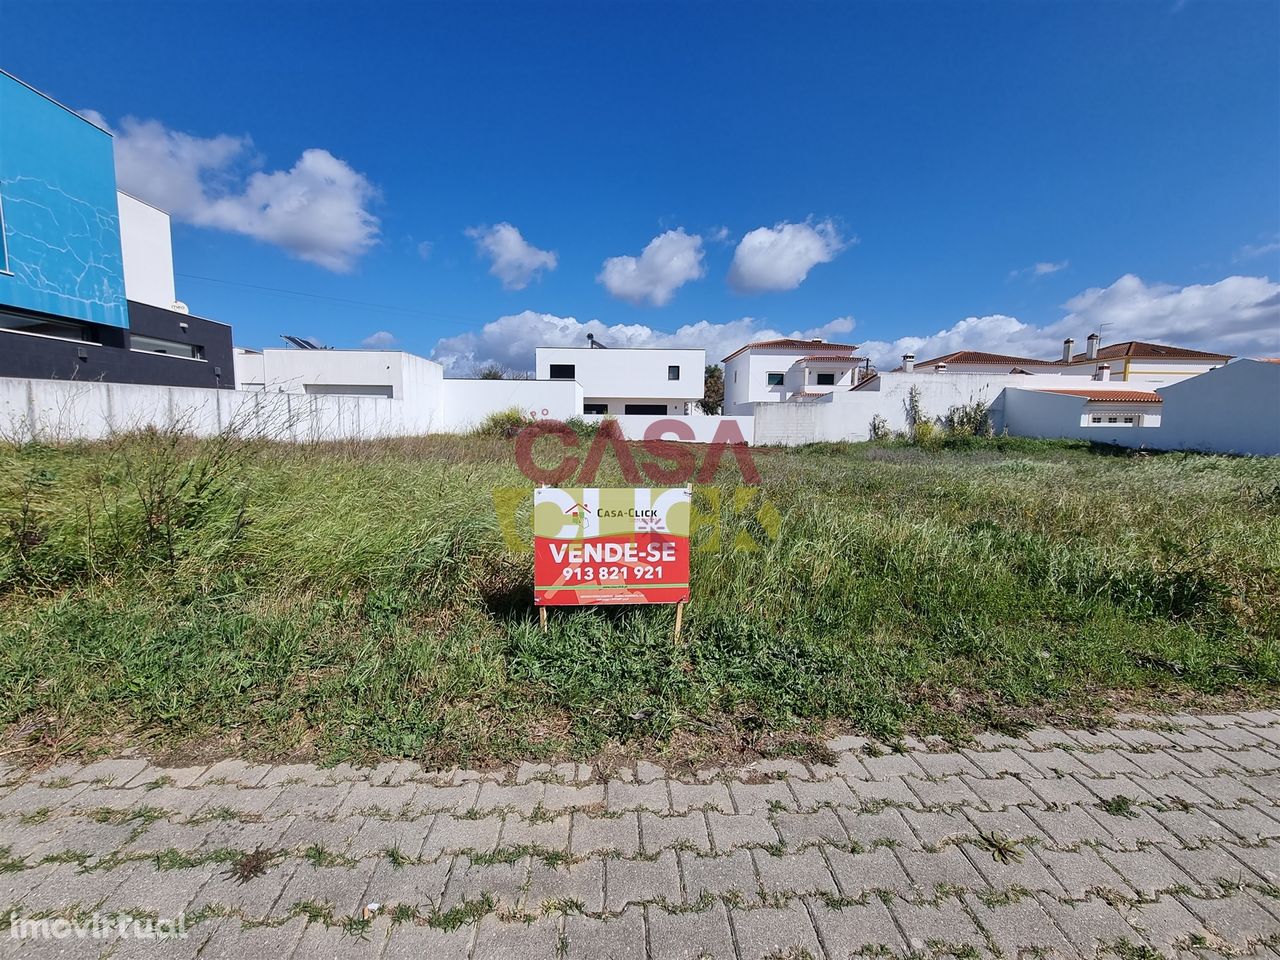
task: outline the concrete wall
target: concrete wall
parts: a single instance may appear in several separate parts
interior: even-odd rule
[[[1077,398],[1040,394],[1022,390],[1010,390],[1006,396],[1005,415],[1010,434],[1041,437],[1071,437],[1127,446],[1166,450],[1193,450],[1228,454],[1280,455],[1280,365],[1247,360],[1237,360],[1209,372],[1157,389],[1163,400],[1158,427],[1116,428],[1081,426],[1081,401]]]
[[[21,442],[33,438],[58,441],[103,439],[115,432],[138,430],[148,427],[177,428],[198,436],[210,436],[225,430],[289,441],[309,441],[370,438],[403,435],[417,432],[406,428],[403,405],[396,401],[363,397],[336,397],[89,382],[50,381],[0,378],[0,438]]]
[[[891,430],[899,433],[908,429],[907,406],[911,388],[918,388],[922,412],[929,419],[941,419],[952,407],[975,402],[983,402],[993,406],[991,415],[997,429],[1001,428],[999,398],[1004,387],[1012,383],[1027,384],[1062,385],[1062,378],[1055,376],[1042,377],[1023,375],[951,374],[944,376],[918,376],[913,373],[886,373],[879,376],[879,390],[838,390],[825,397],[804,402],[760,403],[755,406],[755,435],[757,444],[793,444],[820,441],[857,441],[869,439],[872,419],[879,414]]]
[[[619,397],[639,398],[635,402],[670,402],[696,401],[704,396],[705,351],[701,349],[612,349],[541,347],[536,349],[536,375],[539,380],[549,380],[551,364],[574,364],[575,380],[582,385],[584,399]],[[680,379],[668,380],[668,366],[680,367]]]
[[[648,438],[683,440],[687,442],[711,443],[725,421],[731,421],[744,441],[749,444],[754,442],[755,431],[754,418],[749,416],[708,416],[682,417],[639,415],[627,415],[612,417],[589,415],[582,419],[598,422],[608,419],[616,421],[625,437],[630,440],[642,440]],[[663,424],[665,429],[650,435],[655,424]]]
[[[167,213],[125,193],[117,191],[125,290],[127,299],[170,310],[176,299],[171,239],[170,217]]]
[[[1093,403],[1079,397],[1021,389],[1008,389],[1004,396],[1004,428],[1013,436],[1083,439],[1099,443],[1152,448],[1161,446],[1162,404],[1144,403],[1128,405]],[[1083,422],[1091,412],[1134,412],[1142,415],[1149,426],[1125,426],[1087,425]]]
[[[582,389],[576,381],[443,379],[441,387],[442,405],[442,428],[448,432],[465,432],[480,424],[489,415],[514,408],[533,418],[565,420],[579,415],[582,408]]]

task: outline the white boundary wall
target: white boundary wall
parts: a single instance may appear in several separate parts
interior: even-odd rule
[[[442,429],[448,432],[465,432],[478,425],[489,415],[514,408],[533,418],[563,420],[580,414],[583,399],[582,388],[576,381],[445,379],[441,381]]]
[[[148,428],[179,429],[197,436],[210,436],[226,430],[296,442],[384,437],[431,432],[418,426],[419,418],[407,417],[403,402],[375,397],[323,396],[107,383],[0,378],[0,438],[17,441],[36,439],[59,441],[104,439],[114,433]]]
[[[410,390],[405,400],[366,396],[320,395],[253,390],[249,391],[89,382],[0,378],[0,438],[21,441],[36,438],[58,441],[102,439],[114,433],[148,428],[176,428],[203,437],[228,429],[290,441],[315,441],[466,432],[493,412],[515,408],[538,418],[565,420],[581,408],[581,388],[574,382],[453,380],[431,381],[418,397]]]
[[[1005,386],[1049,386],[1083,388],[1085,383],[1064,384],[1061,376],[966,374],[925,376],[903,373],[880,374],[879,390],[840,390],[820,399],[800,402],[755,404],[756,443],[791,445],[820,441],[860,441],[870,439],[871,423],[875,416],[883,417],[889,430],[900,433],[907,429],[907,407],[911,388],[918,388],[921,409],[929,419],[944,417],[952,407],[975,402],[983,402],[992,405],[991,415],[998,431],[1002,427],[1000,399]]]
[[[1280,454],[1280,364],[1241,359],[1186,380],[1160,388],[1160,425],[1156,427],[1118,428],[1082,426],[1081,421],[1082,399],[1013,389],[1007,392],[1004,409],[1006,426],[1012,435],[1039,437],[1069,437],[1133,447],[1274,456]]]
[[[588,415],[581,418],[591,422],[599,422],[610,419],[616,421],[627,440],[645,440],[649,430],[656,423],[665,424],[662,433],[652,438],[656,439],[683,440],[687,442],[711,443],[724,422],[729,421],[734,423],[743,440],[749,444],[754,442],[755,419],[750,416],[684,416],[628,415],[616,416]]]

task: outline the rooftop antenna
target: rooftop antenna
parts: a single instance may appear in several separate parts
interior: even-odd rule
[[[1101,340],[1104,336],[1104,331],[1106,327],[1113,325],[1111,321],[1099,321],[1097,332]]]
[[[589,333],[585,334],[591,348],[607,349],[607,346],[597,341],[593,333]]]

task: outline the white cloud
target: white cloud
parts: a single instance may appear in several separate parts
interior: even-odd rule
[[[704,276],[702,241],[700,235],[689,235],[681,228],[660,235],[651,240],[639,256],[619,256],[606,259],[597,280],[614,296],[636,304],[648,302],[656,307],[669,303],[678,287]]]
[[[420,259],[426,261],[431,257],[434,245],[431,241],[421,241],[416,246],[416,250]]]
[[[1042,328],[1005,315],[970,317],[926,337],[908,336],[891,342],[877,341],[865,342],[860,349],[881,369],[893,369],[903,353],[914,352],[919,360],[963,349],[1051,359],[1058,358],[1063,338],[1073,337],[1079,350],[1088,334],[1102,328],[1104,343],[1141,340],[1248,356],[1268,356],[1280,353],[1280,285],[1264,277],[1231,276],[1212,284],[1179,287],[1161,284],[1148,285],[1132,274],[1123,276],[1106,288],[1090,288],[1065,303],[1066,316]]]
[[[398,345],[398,339],[390,332],[383,330],[372,334],[361,341],[363,347],[374,349],[387,349]]]
[[[1273,240],[1256,244],[1246,244],[1241,247],[1236,256],[1236,260],[1260,257],[1275,253],[1280,252],[1280,235]]]
[[[1052,359],[1059,358],[1063,338],[1074,337],[1080,350],[1088,333],[1106,323],[1104,341],[1146,340],[1249,356],[1280,356],[1280,285],[1266,278],[1233,276],[1212,284],[1180,287],[1146,283],[1128,274],[1108,287],[1087,290],[1067,302],[1063,318],[1041,327],[1001,314],[967,318],[926,336],[906,336],[893,341],[863,341],[858,351],[883,371],[897,366],[903,353],[912,352],[921,360],[961,349]],[[787,337],[848,342],[856,324],[852,316],[842,316],[816,327],[797,330],[780,328],[750,316],[723,323],[700,321],[667,333],[642,324],[615,324],[529,311],[496,319],[478,331],[439,340],[433,354],[451,376],[463,376],[490,362],[514,369],[532,370],[537,345],[585,346],[587,332],[612,347],[705,347],[709,363],[717,361],[750,341]]]
[[[587,346],[586,333],[592,333],[603,344],[613,347],[701,347],[707,350],[707,362],[714,363],[749,341],[784,337],[836,339],[850,332],[855,324],[851,317],[841,317],[812,329],[783,331],[751,316],[720,324],[703,321],[683,326],[672,332],[660,331],[643,324],[623,324],[607,325],[598,320],[585,321],[527,310],[519,314],[501,317],[477,331],[440,339],[431,357],[444,365],[448,376],[465,376],[490,362],[518,370],[531,370],[534,365],[534,351],[537,346]]]
[[[846,244],[840,237],[831,220],[816,223],[778,223],[773,228],[761,227],[746,234],[736,248],[729,274],[729,284],[739,292],[781,291],[797,288],[815,265],[832,261]]]
[[[506,290],[521,290],[540,275],[542,270],[554,270],[559,260],[554,252],[542,250],[525,241],[518,229],[510,223],[504,222],[491,226],[473,227],[466,230],[466,235],[475,240],[478,251],[491,259],[490,274],[498,278]]]
[[[117,175],[120,188],[166,210],[179,221],[240,234],[280,247],[295,257],[340,273],[351,270],[356,260],[378,242],[379,222],[369,209],[379,193],[365,176],[322,148],[305,149],[290,170],[264,171],[249,137],[223,134],[206,138],[169,129],[158,121],[125,117],[113,132]],[[91,121],[111,130],[103,117],[94,111],[82,111]]]
[[[1065,269],[1071,264],[1065,259],[1059,262],[1038,262],[1030,266],[1010,271],[1009,275],[1011,279],[1026,275],[1037,277],[1054,274]]]
[[[1130,273],[1106,288],[1090,288],[1065,303],[1070,315],[1049,328],[1064,338],[1073,330],[1096,330],[1104,323],[1104,341],[1147,340],[1244,355],[1273,355],[1280,351],[1280,285],[1265,277],[1231,276],[1215,283],[1179,287],[1163,284],[1148,285]]]

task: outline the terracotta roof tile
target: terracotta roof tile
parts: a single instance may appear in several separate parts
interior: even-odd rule
[[[1156,392],[1135,390],[1109,389],[1054,389],[1041,388],[1037,391],[1079,397],[1093,401],[1124,402],[1161,403],[1163,398]]]
[[[815,355],[802,356],[798,359],[803,362],[861,362],[863,358],[850,355],[840,355],[821,354]]]
[[[758,341],[746,344],[725,357],[721,362],[727,362],[743,352],[756,348],[779,347],[805,347],[811,349],[818,347],[823,349],[855,351],[857,345],[824,342],[812,339],[782,338],[772,340]]]
[[[1232,355],[1200,351],[1180,347],[1137,341],[1127,341],[1100,347],[1095,360],[1100,361],[1127,359],[1139,359],[1156,360],[1161,359],[1184,360],[1229,360]],[[1073,355],[1072,363],[1094,362],[1084,353]]]
[[[1039,366],[1061,364],[1061,359],[1050,360],[963,350],[934,358],[930,360],[916,362],[916,368],[925,367],[930,367],[938,363],[956,364],[993,363],[1001,364],[1005,363],[1022,365],[1027,364]]]

